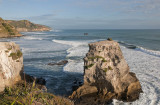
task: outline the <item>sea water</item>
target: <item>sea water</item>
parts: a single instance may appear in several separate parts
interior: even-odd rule
[[[71,93],[71,88],[74,80],[76,79],[83,80],[83,59],[88,51],[88,43],[105,40],[109,37],[119,42],[124,56],[130,68],[130,71],[136,73],[137,76],[141,83],[143,92],[140,96],[140,99],[134,102],[130,103],[125,103],[120,101],[114,100],[112,104],[117,105],[124,105],[122,104],[128,105],[132,104],[133,105],[160,105],[160,30],[57,30],[59,31],[41,32],[27,32],[21,33],[25,36],[17,38],[6,38],[0,39],[0,41],[11,41],[15,42],[20,45],[20,47],[23,53],[24,59],[24,71],[28,74],[37,77],[41,77],[45,78],[47,82],[46,84],[48,91],[57,95],[61,95],[63,96],[67,95]],[[60,66],[57,65],[51,66],[47,64],[61,61],[64,60],[68,60],[68,64]],[[84,33],[88,33],[88,35],[84,35]]]

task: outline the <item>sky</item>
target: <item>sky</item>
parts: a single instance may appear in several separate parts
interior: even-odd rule
[[[21,20],[26,19],[31,21],[35,23],[47,25],[56,29],[160,29],[160,0],[0,0],[0,15],[3,19],[12,20]]]

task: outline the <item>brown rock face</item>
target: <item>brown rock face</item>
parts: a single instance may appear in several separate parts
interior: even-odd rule
[[[0,42],[0,92],[3,91],[6,86],[11,86],[17,82],[17,81],[21,80],[21,77],[20,73],[21,74],[23,70],[23,56],[18,45],[17,45],[13,42]]]
[[[83,99],[83,97],[87,94],[89,94],[97,92],[97,95],[93,96],[92,94],[93,99],[98,100],[100,100],[96,102],[104,102],[104,103],[108,102],[112,99],[114,98],[125,101],[133,101],[139,98],[140,91],[141,92],[142,92],[140,83],[139,82],[134,73],[130,72],[129,71],[129,67],[124,58],[119,45],[117,42],[113,41],[99,41],[101,42],[97,42],[89,44],[89,51],[84,59],[84,85],[72,94],[71,98],[78,100],[80,96]],[[92,91],[93,92],[84,91],[86,90],[85,88],[90,86],[90,90],[91,90],[91,86],[97,88]],[[82,100],[80,101],[78,102],[83,102],[86,100]]]
[[[13,37],[18,37],[22,36],[15,28],[15,27],[9,24],[4,20],[1,18],[0,19],[0,38]]]

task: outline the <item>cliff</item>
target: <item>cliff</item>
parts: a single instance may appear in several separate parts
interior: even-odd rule
[[[1,82],[0,87],[0,92],[4,90],[6,86],[11,86],[21,79],[20,73],[23,71],[23,56],[18,45],[17,45],[13,42],[0,42],[0,84]]]
[[[16,29],[17,30],[20,32],[26,32],[30,31],[28,32],[35,31],[49,31],[52,29],[48,27],[43,25],[37,24],[35,24],[27,20],[22,20],[18,21],[12,20],[6,20],[9,24],[13,25]]]
[[[74,103],[68,99],[64,97],[57,96],[53,94],[49,93],[47,93],[47,90],[45,86],[43,85],[45,81],[41,78],[37,78],[27,75],[23,73],[23,55],[18,45],[13,42],[0,42],[0,105],[47,105],[73,105]]]
[[[0,38],[13,37],[17,37],[22,36],[15,28],[15,27],[9,24],[4,20],[1,18],[0,19]]]
[[[89,44],[89,51],[84,59],[84,84],[75,91],[73,93],[70,97],[70,98],[74,99],[76,104],[84,104],[93,105],[99,103],[103,104],[108,102],[112,100],[113,98],[124,101],[133,101],[139,98],[139,95],[142,91],[140,83],[135,74],[129,71],[129,67],[124,58],[119,45],[118,43],[114,41],[109,40],[107,41],[102,41]]]

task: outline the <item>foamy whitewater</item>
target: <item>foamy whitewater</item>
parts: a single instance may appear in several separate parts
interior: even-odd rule
[[[160,48],[159,46],[160,40],[156,37],[158,33],[154,33],[154,30],[149,31],[147,30],[142,30],[139,34],[139,30],[107,30],[59,30],[61,31],[44,32],[30,33],[25,33],[25,37],[10,39],[1,39],[1,41],[13,41],[20,45],[22,49],[24,57],[24,69],[26,73],[38,77],[44,77],[47,81],[47,85],[48,91],[58,95],[66,95],[71,93],[71,88],[74,80],[78,78],[78,79],[83,80],[83,65],[84,67],[83,59],[88,51],[88,43],[107,39],[107,37],[111,37],[115,40],[119,41],[121,45],[121,49],[126,60],[132,72],[136,73],[137,76],[142,86],[143,93],[140,94],[140,99],[130,103],[122,102],[117,100],[113,100],[112,105],[160,105],[160,75],[159,71],[160,66],[159,61],[160,63]],[[49,66],[48,63],[61,61],[64,60],[68,60],[67,64],[63,66]],[[89,34],[87,37],[82,34],[87,31]],[[153,41],[149,38],[152,37]],[[142,31],[144,35],[141,35]],[[150,41],[152,43],[147,43]]]
[[[140,82],[142,86],[142,89],[144,93],[141,94],[140,99],[134,102],[131,103],[125,103],[120,101],[121,101],[115,100],[113,102],[114,105],[159,105],[160,104],[160,85],[159,82],[160,82],[160,73],[159,73],[159,68],[160,68],[159,62],[160,62],[160,57],[157,57],[157,56],[160,56],[160,54],[158,55],[159,51],[155,51],[158,52],[156,53],[156,56],[153,56],[155,53],[154,51],[151,51],[146,49],[144,49],[145,50],[141,49],[141,50],[138,50],[138,49],[134,50],[133,49],[129,49],[123,46],[121,46],[121,50],[122,50],[123,54],[129,65],[130,69],[132,72],[136,73],[137,76],[140,81]],[[73,46],[71,48],[68,49],[74,49],[74,50],[72,50],[73,51],[68,54],[69,55],[71,56],[72,53],[74,53],[73,56],[77,56],[78,57],[79,56],[79,53],[74,53],[74,52],[78,52],[77,50],[79,50],[79,52],[81,51],[83,51],[83,54],[82,54],[82,52],[80,53],[81,55],[85,55],[88,52],[88,47],[85,48],[79,47],[76,44],[78,44],[80,46],[81,44],[84,44],[83,42],[80,44],[80,42],[75,42],[75,41],[68,41],[68,43],[64,43],[64,41],[56,41],[56,40],[54,40],[55,42],[62,43],[62,44],[71,44],[72,42]],[[83,73],[83,65],[84,65],[83,61],[78,61],[76,60],[74,61],[73,59],[72,61],[69,61],[69,63],[66,66],[64,66],[64,71],[70,71],[70,72],[75,72],[75,69],[77,72],[80,72]],[[76,45],[76,48],[75,45]]]

